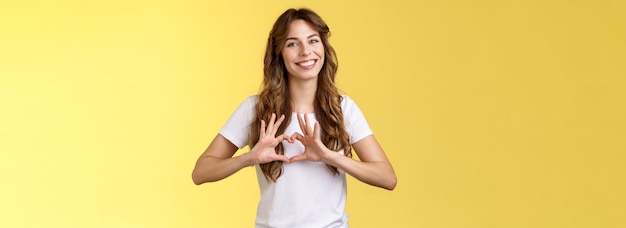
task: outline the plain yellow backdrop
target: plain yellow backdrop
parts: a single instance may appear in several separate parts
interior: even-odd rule
[[[252,227],[259,193],[253,168],[247,168],[221,182],[194,186],[190,176],[196,159],[239,103],[247,96],[257,93],[261,79],[264,47],[272,22],[288,7],[310,7],[323,17],[332,30],[331,41],[339,56],[338,86],[358,103],[395,168],[399,181],[395,192],[374,188],[349,178],[347,210],[353,227],[625,227],[626,78],[626,8],[625,1],[493,1],[120,1],[1,1],[0,6],[0,227]]]

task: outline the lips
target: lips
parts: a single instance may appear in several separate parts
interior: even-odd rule
[[[317,60],[305,60],[307,61],[298,62],[295,64],[303,68],[311,68],[315,64]]]

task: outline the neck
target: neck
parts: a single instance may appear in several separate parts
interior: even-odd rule
[[[315,108],[314,109],[314,104],[317,87],[317,80],[313,80],[301,81],[291,80],[289,83],[289,92],[291,96],[292,107],[294,112],[299,113],[313,113]]]

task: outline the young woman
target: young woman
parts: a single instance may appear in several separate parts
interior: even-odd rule
[[[264,78],[260,95],[249,97],[243,101],[198,160],[192,174],[193,183],[199,184],[221,180],[248,166],[255,166],[261,195],[257,210],[256,227],[349,227],[345,210],[346,196],[346,173],[365,183],[390,190],[396,187],[396,176],[390,163],[369,127],[362,113],[354,102],[347,96],[339,94],[334,82],[337,66],[337,58],[334,50],[328,41],[329,28],[317,14],[307,9],[288,9],[276,20],[268,39],[264,62]],[[250,145],[250,151],[239,156],[233,157],[237,150]],[[351,159],[353,149],[360,160]]]

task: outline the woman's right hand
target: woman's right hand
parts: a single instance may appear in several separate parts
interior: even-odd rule
[[[261,120],[261,124],[259,140],[247,154],[251,160],[253,164],[252,165],[262,164],[274,161],[278,161],[289,162],[289,158],[284,155],[277,154],[275,149],[278,144],[285,140],[292,142],[290,137],[284,134],[277,137],[275,136],[278,129],[285,118],[283,114],[276,121],[276,114],[273,113],[268,124],[266,129],[266,124],[264,120]]]

